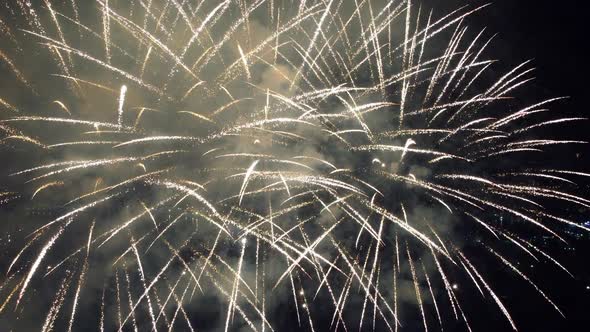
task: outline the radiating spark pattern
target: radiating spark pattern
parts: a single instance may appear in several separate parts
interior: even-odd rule
[[[2,315],[36,317],[42,330],[75,330],[82,324],[106,331],[238,329],[277,331],[281,325],[273,318],[277,303],[288,302],[293,321],[303,330],[442,330],[447,319],[462,321],[466,330],[472,330],[461,292],[470,287],[496,306],[514,330],[519,323],[482,269],[480,255],[485,255],[527,282],[551,306],[563,314],[547,289],[516,266],[519,254],[566,269],[548,253],[529,241],[530,234],[542,233],[563,242],[560,226],[578,226],[562,212],[550,210],[551,202],[589,208],[590,200],[576,194],[575,183],[590,174],[573,170],[539,167],[527,162],[557,146],[587,143],[577,140],[541,136],[542,128],[586,120],[579,117],[562,117],[546,109],[561,98],[550,99],[530,105],[519,102],[517,93],[531,78],[531,67],[526,61],[493,81],[484,75],[495,62],[484,54],[491,40],[484,31],[474,34],[463,24],[469,16],[485,8],[465,7],[439,17],[417,1],[341,0],[308,1],[246,0],[208,1],[154,0],[43,1],[40,5],[21,0],[7,6],[15,15],[0,18],[1,45],[18,45],[0,51],[7,76],[31,102],[0,95],[0,131],[4,147],[29,151],[34,161],[5,175],[7,184],[21,183],[28,205],[48,203],[61,209],[56,215],[35,224],[14,255],[0,290]],[[45,63],[40,75],[21,59],[29,53],[43,54]],[[482,243],[460,237],[456,229],[479,232]],[[20,194],[2,190],[0,205],[17,200]],[[40,289],[51,290],[49,302],[35,301]],[[215,316],[209,311],[210,302],[220,304]],[[53,88],[36,86],[49,79]]]

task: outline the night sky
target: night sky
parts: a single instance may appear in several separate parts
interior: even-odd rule
[[[561,105],[560,111],[587,117],[589,113],[587,101],[588,91],[587,77],[590,68],[587,60],[588,52],[582,41],[587,40],[587,17],[579,7],[579,2],[571,1],[494,1],[491,7],[477,17],[477,22],[482,22],[492,31],[498,32],[499,43],[492,50],[499,58],[517,61],[532,59],[537,69],[532,86],[543,94],[554,96],[571,96],[570,100]],[[586,235],[585,240],[574,242],[575,252],[563,254],[564,263],[575,268],[576,280],[565,278],[557,278],[556,274],[543,269],[536,271],[544,276],[543,281],[555,289],[556,300],[562,302],[566,320],[537,306],[532,306],[526,296],[516,296],[511,299],[514,308],[522,318],[520,325],[522,331],[583,331],[588,329],[590,325],[588,306],[590,302],[590,292],[586,287],[590,278],[590,267],[587,263],[590,252],[590,240]],[[577,150],[578,158],[568,159],[574,169],[587,170],[590,164],[590,155],[588,147],[584,146]],[[588,122],[576,126],[564,128],[559,134],[566,134],[586,140],[590,138]],[[588,211],[581,211],[579,217],[581,222],[588,219]],[[558,159],[566,158],[565,154],[559,153],[552,158]],[[505,330],[500,325],[488,331]],[[586,184],[580,191],[587,193],[589,188]],[[470,3],[485,3],[485,1],[470,1]]]
[[[519,96],[528,101],[564,96],[570,97],[551,107],[562,116],[590,117],[587,103],[589,92],[588,75],[590,67],[586,49],[588,14],[581,7],[579,1],[565,0],[557,2],[546,0],[496,0],[489,7],[467,18],[466,22],[472,33],[486,27],[487,36],[498,33],[487,52],[489,57],[502,60],[486,75],[497,77],[521,62],[531,59],[535,78]],[[495,287],[501,299],[509,309],[520,331],[590,331],[590,233],[567,227],[564,233],[569,247],[557,241],[546,242],[542,236],[536,236],[529,240],[548,252],[572,273],[571,277],[552,264],[531,263],[520,267],[547,292],[564,313],[564,319],[527,284],[498,264],[483,265],[482,272]],[[23,227],[15,224],[15,219],[22,223],[23,209],[28,198],[0,205],[0,264],[0,275],[4,274],[13,258],[27,241],[23,229],[30,230],[31,225]],[[474,331],[511,331],[510,327],[489,295],[484,299],[472,286],[462,288],[469,279],[464,279],[457,289]],[[590,151],[587,144],[553,149],[540,162],[549,167],[557,165],[561,168],[581,172],[590,172]],[[4,175],[30,166],[35,157],[20,148],[0,147],[0,189],[19,190],[18,184]],[[220,331],[218,321],[225,319],[225,303],[220,303],[212,294],[189,308],[194,313],[201,313],[200,318],[194,322],[200,331]],[[39,330],[48,309],[43,306],[36,322],[35,313],[16,320],[11,309],[0,310],[0,332]],[[294,318],[295,309],[291,301],[277,302],[270,314],[277,331],[301,331]],[[542,135],[578,140],[590,141],[590,122],[586,121],[541,130]],[[579,224],[590,222],[590,209],[550,203],[549,209],[567,216]],[[478,6],[489,2],[481,0],[429,0],[423,2],[439,11],[446,12],[464,5]],[[332,318],[332,307],[325,309],[315,306],[316,331],[323,331]],[[34,301],[37,295],[40,303],[52,301],[58,286],[53,289],[43,289],[28,297],[28,301]],[[0,73],[0,95],[16,93],[10,78]],[[590,180],[581,178],[575,193],[582,197],[590,198]],[[465,331],[465,323],[452,321],[449,317],[445,318],[444,331]],[[416,314],[416,320],[407,322],[402,331],[423,331],[422,322]],[[80,320],[95,318],[100,300],[88,305],[94,312],[81,312]],[[96,324],[77,323],[74,331],[96,331]],[[476,238],[480,235],[468,228],[458,231],[457,237]],[[36,70],[24,71],[32,77],[39,77],[39,72],[43,73],[43,60]],[[11,290],[0,288],[0,306]],[[438,330],[436,319],[428,317],[431,330]],[[236,248],[228,248],[228,255],[240,255]],[[101,211],[101,217],[110,218],[109,211]],[[10,14],[3,5],[2,18]],[[55,251],[70,252],[58,246]],[[99,299],[100,289],[96,288],[94,293]],[[514,163],[525,162],[515,158]],[[350,330],[359,330],[355,324]],[[80,4],[82,15],[85,7]],[[56,87],[46,86],[50,91]],[[83,238],[88,233],[79,233]],[[4,74],[7,67],[1,67]],[[10,44],[2,42],[3,47]],[[109,257],[98,257],[105,260]]]

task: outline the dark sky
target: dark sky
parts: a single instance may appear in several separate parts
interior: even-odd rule
[[[587,52],[583,42],[587,36],[586,16],[583,9],[578,2],[569,0],[556,2],[552,1],[540,1],[524,0],[522,1],[493,1],[491,6],[478,16],[477,20],[488,26],[490,31],[499,33],[498,39],[506,45],[492,49],[499,54],[498,58],[518,60],[533,59],[538,69],[536,85],[549,93],[560,95],[572,95],[574,105],[585,106],[583,100],[588,90],[585,77],[588,72]],[[468,3],[488,3],[480,0]]]
[[[531,58],[536,69],[535,78],[527,90],[534,96],[539,95],[546,97],[570,96],[569,100],[561,103],[557,108],[565,114],[590,117],[587,100],[589,93],[588,82],[589,62],[586,50],[588,15],[578,1],[568,0],[557,1],[541,0],[497,0],[491,6],[469,18],[469,25],[475,32],[486,25],[488,34],[499,33],[488,52],[491,56],[502,60],[497,72]],[[517,322],[520,331],[582,331],[590,329],[590,288],[590,266],[587,262],[590,255],[590,236],[586,235],[581,239],[572,239],[573,251],[555,248],[555,257],[568,267],[576,278],[571,278],[564,274],[556,273],[554,266],[531,267],[541,284],[552,296],[566,315],[566,319],[561,317],[534,294],[532,290],[518,289],[518,295],[503,298]],[[504,331],[509,327],[497,312],[497,308],[492,303],[479,306],[481,312],[469,312],[479,331]],[[568,158],[572,151],[568,149],[547,158],[559,159],[564,158],[568,168],[588,172],[590,168],[590,150],[586,146],[575,149],[576,158]],[[590,140],[590,123],[579,123],[575,126],[558,129],[557,135],[564,134],[573,139]],[[463,0],[430,0],[435,7],[451,10],[468,1]],[[491,271],[490,279],[495,280],[506,291],[514,280],[503,280],[504,275],[495,277]],[[285,321],[278,331],[298,330],[291,322]],[[580,194],[588,197],[589,187],[587,183],[580,187]],[[585,222],[587,217],[578,213],[576,221]],[[487,1],[476,0],[467,2],[475,5],[487,3]],[[455,330],[463,331],[465,326],[458,324]],[[455,331],[454,326],[450,325],[444,331]],[[475,298],[478,294],[472,296],[481,304],[481,300]],[[0,325],[0,332],[5,331]],[[7,265],[4,261],[0,266]]]
[[[475,16],[474,22],[487,26],[491,32],[498,32],[498,37],[490,52],[511,63],[532,59],[536,70],[535,75],[536,79],[531,85],[543,94],[550,96],[571,96],[570,100],[560,105],[560,111],[585,117],[589,117],[588,100],[589,90],[588,79],[590,66],[586,42],[588,38],[588,15],[582,2],[570,0],[557,1],[541,0],[494,0],[491,6]],[[513,307],[521,318],[519,323],[521,331],[585,331],[590,329],[590,290],[585,290],[585,285],[590,285],[590,266],[587,262],[590,254],[590,241],[587,236],[585,241],[576,243],[576,253],[562,256],[575,271],[577,281],[566,278],[555,278],[557,275],[547,270],[537,272],[545,274],[543,282],[548,285],[562,304],[567,320],[538,306],[532,306],[529,300],[524,296],[513,298]],[[567,128],[565,132],[586,140],[590,139],[590,123],[583,123],[576,126]],[[573,166],[586,171],[590,165],[590,152],[587,146],[579,149],[580,157]],[[485,331],[502,331],[505,327],[498,325]],[[483,4],[489,2],[477,0],[468,3]],[[461,1],[447,1],[451,3],[466,3]],[[588,192],[587,185],[582,191]],[[553,158],[562,158],[560,154]]]

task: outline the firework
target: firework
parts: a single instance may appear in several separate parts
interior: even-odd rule
[[[412,1],[343,0],[315,1],[236,0],[218,1],[43,1],[39,4],[19,0],[2,6],[9,16],[2,18],[0,61],[19,93],[0,96],[2,143],[15,154],[25,150],[28,158],[5,177],[7,191],[0,194],[2,204],[24,196],[27,207],[47,207],[56,211],[50,217],[32,218],[22,227],[27,233],[11,260],[1,288],[1,315],[34,321],[41,330],[70,330],[89,325],[99,330],[198,330],[209,329],[271,331],[278,329],[277,312],[283,307],[302,330],[404,330],[417,317],[423,329],[443,329],[445,319],[458,320],[471,330],[458,280],[494,303],[513,329],[518,325],[483,270],[481,256],[493,260],[530,284],[549,305],[562,314],[548,292],[515,264],[521,253],[566,269],[547,252],[530,242],[531,234],[544,234],[564,242],[559,226],[579,226],[562,213],[546,207],[552,202],[589,208],[590,201],[574,193],[576,181],[590,174],[543,166],[541,153],[556,145],[586,143],[581,141],[539,137],[539,129],[585,119],[551,114],[546,109],[560,97],[524,105],[515,95],[531,77],[530,63],[524,62],[495,80],[488,79],[493,60],[485,56],[491,37],[469,31],[463,21],[482,8],[464,7],[440,17]],[[41,71],[20,59],[34,56],[41,59]]]

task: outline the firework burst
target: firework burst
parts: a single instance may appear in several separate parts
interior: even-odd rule
[[[265,0],[187,1],[17,1],[3,4],[6,15],[0,22],[3,49],[0,58],[16,97],[0,96],[2,144],[15,152],[25,150],[29,166],[6,174],[6,192],[0,192],[0,202],[7,203],[21,195],[29,207],[50,207],[52,217],[29,219],[30,230],[9,262],[1,289],[1,315],[26,318],[38,313],[35,329],[70,331],[86,324],[102,331],[240,329],[275,331],[279,309],[286,308],[295,324],[310,330],[404,330],[418,316],[423,329],[443,329],[445,320],[458,320],[471,329],[456,281],[462,280],[496,306],[514,330],[517,324],[484,272],[480,257],[493,260],[530,284],[548,304],[561,313],[556,303],[514,261],[523,253],[534,259],[548,261],[568,272],[557,260],[529,240],[531,234],[546,234],[561,242],[560,226],[578,226],[561,213],[547,207],[553,202],[588,208],[590,201],[573,193],[576,180],[589,174],[543,166],[543,152],[557,145],[586,143],[581,141],[539,137],[539,129],[585,119],[559,116],[546,110],[559,97],[523,106],[514,94],[531,79],[531,67],[527,61],[490,81],[491,61],[485,51],[492,39],[484,32],[472,33],[463,20],[483,8],[462,8],[440,17],[412,1],[286,1]],[[34,67],[21,61],[22,57],[40,59]],[[18,182],[19,195],[9,188]]]

